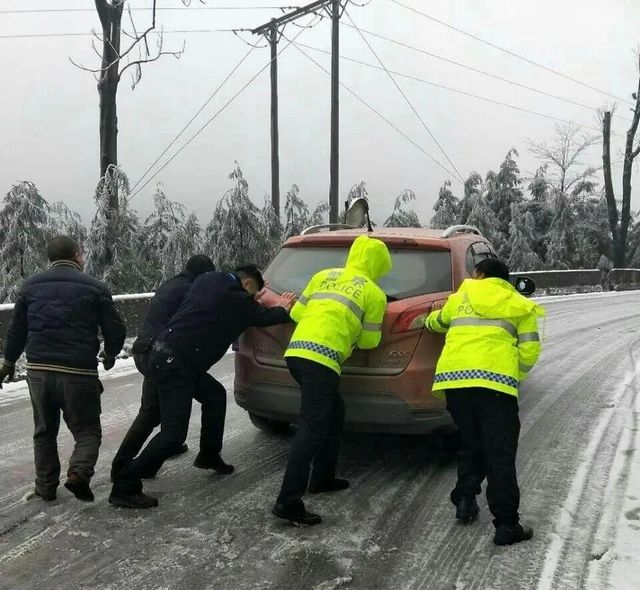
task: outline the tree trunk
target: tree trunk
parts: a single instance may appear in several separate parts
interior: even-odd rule
[[[631,197],[632,187],[631,183],[633,164],[635,158],[638,154],[639,147],[634,153],[634,144],[636,135],[640,121],[640,76],[639,76],[633,120],[627,134],[626,140],[622,182],[622,203],[621,216],[620,239],[620,254],[624,263],[627,263],[626,256],[628,229],[630,224],[631,216]]]
[[[613,258],[614,266],[618,268],[624,267],[624,256],[620,247],[620,234],[619,219],[612,178],[610,150],[611,122],[611,111],[606,111],[603,116],[603,153],[602,157],[605,186],[605,194],[608,210],[609,223],[613,244]]]
[[[118,132],[117,117],[117,91],[120,78],[119,73],[119,61],[121,37],[121,21],[124,5],[124,0],[113,0],[111,4],[105,0],[95,0],[96,6],[102,25],[103,38],[102,69],[98,85],[98,91],[100,99],[99,131],[100,135],[100,177],[104,178],[112,166],[118,166],[117,149],[117,136]],[[118,192],[114,182],[108,184],[114,188],[108,196],[109,204],[109,210],[113,212],[118,210]]]

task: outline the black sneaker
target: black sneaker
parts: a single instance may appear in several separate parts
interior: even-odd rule
[[[123,495],[112,492],[107,501],[114,506],[129,509],[148,509],[156,507],[160,504],[156,498],[145,494],[141,492],[139,494],[131,495]]]
[[[206,455],[200,452],[194,461],[193,465],[198,468],[203,469],[211,469],[220,474],[230,474],[234,472],[234,466],[226,463],[221,459],[220,455]]]
[[[501,525],[496,528],[494,539],[494,544],[499,546],[510,545],[524,541],[530,540],[533,536],[533,528],[517,524],[515,525]]]
[[[317,483],[311,482],[308,489],[308,493],[313,494],[321,493],[338,491],[348,489],[350,486],[349,481],[345,479],[339,479],[335,478],[327,482],[321,483]]]
[[[322,519],[319,515],[307,511],[303,506],[299,508],[289,508],[282,504],[276,504],[272,510],[272,514],[277,517],[288,521],[297,526],[312,526],[321,523]]]
[[[456,519],[461,521],[464,524],[468,524],[477,518],[479,511],[479,509],[475,495],[474,497],[462,497],[456,505]]]
[[[64,485],[68,490],[72,492],[77,499],[86,502],[94,502],[94,495],[89,485],[89,482],[75,473],[70,473],[67,480]]]

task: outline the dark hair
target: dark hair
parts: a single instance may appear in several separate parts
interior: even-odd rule
[[[56,236],[49,241],[47,245],[47,253],[49,261],[52,262],[60,260],[72,260],[77,253],[81,252],[81,248],[77,242],[68,236]]]
[[[487,278],[499,278],[506,281],[509,281],[510,273],[508,266],[502,261],[497,258],[490,257],[483,260],[478,263],[475,268],[477,272],[482,274]]]
[[[187,262],[185,268],[186,270],[196,276],[198,276],[207,272],[215,271],[215,266],[210,257],[202,254],[198,254],[191,257]]]
[[[247,278],[252,279],[256,281],[258,286],[258,290],[262,290],[265,284],[263,277],[259,269],[254,265],[248,265],[242,266],[236,268],[234,272],[240,276],[240,278]]]

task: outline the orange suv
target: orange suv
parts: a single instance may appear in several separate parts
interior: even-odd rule
[[[346,407],[345,429],[374,432],[421,434],[450,429],[452,423],[443,403],[430,395],[435,366],[443,344],[443,337],[424,330],[424,321],[428,313],[439,304],[467,278],[481,259],[495,256],[493,248],[477,229],[470,226],[454,226],[445,230],[413,228],[377,228],[372,235],[386,243],[392,255],[393,270],[379,282],[388,299],[381,344],[377,349],[366,351],[356,350],[343,367],[341,390]],[[248,411],[252,421],[258,428],[273,431],[298,421],[300,406],[299,389],[289,374],[283,356],[294,327],[285,325],[264,329],[252,329],[245,332],[235,348],[235,399],[240,406]],[[288,240],[264,272],[268,287],[261,301],[267,305],[279,294],[288,291],[300,294],[312,276],[322,269],[343,266],[349,249],[355,238],[367,230],[316,231],[327,226],[320,226]]]

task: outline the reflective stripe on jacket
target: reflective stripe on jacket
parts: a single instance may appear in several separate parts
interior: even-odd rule
[[[446,333],[445,345],[437,365],[433,388],[434,395],[442,397],[445,390],[458,388],[483,387],[518,396],[519,384],[524,380],[537,361],[541,349],[537,323],[537,318],[546,314],[542,307],[520,295],[509,282],[495,278],[477,280],[469,279],[464,281],[458,291],[450,296],[442,310],[431,312],[426,321],[426,327],[433,332]]]
[[[326,269],[314,275],[290,313],[291,318],[298,324],[284,357],[301,357],[329,367],[340,375],[342,364],[351,354],[355,346],[362,349],[375,348],[380,343],[382,326],[386,305],[386,295],[375,282],[391,270],[392,262],[388,249],[382,241],[362,235],[353,242],[345,268]]]

